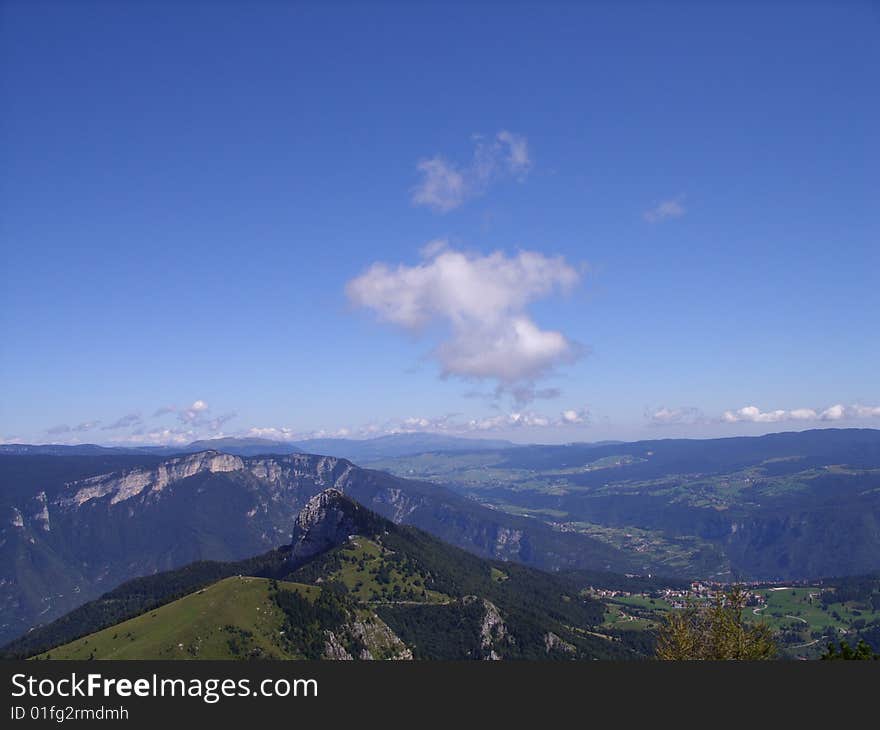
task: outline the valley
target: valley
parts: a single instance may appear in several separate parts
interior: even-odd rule
[[[493,509],[543,522],[557,531],[582,534],[635,557],[640,572],[716,579],[777,581],[867,572],[877,568],[880,551],[880,437],[875,430],[832,430],[776,434],[761,437],[696,441],[672,440],[603,445],[537,446],[481,453],[433,453],[379,461],[374,465],[397,475],[434,481]]]
[[[304,454],[246,456],[214,450],[162,455],[105,449],[94,453],[0,453],[0,508],[7,517],[0,527],[0,641],[43,651],[123,621],[137,621],[140,632],[150,623],[139,615],[182,599],[185,611],[168,613],[168,634],[147,632],[128,651],[148,652],[193,646],[192,634],[203,656],[221,656],[231,637],[201,627],[191,608],[203,603],[208,586],[239,576],[255,579],[246,602],[268,617],[278,591],[265,580],[335,588],[351,620],[337,625],[350,645],[337,653],[361,652],[352,625],[385,626],[378,634],[395,636],[415,658],[472,658],[481,653],[473,629],[499,612],[506,627],[528,613],[522,591],[550,591],[568,598],[548,616],[579,608],[570,622],[548,621],[549,647],[574,646],[574,655],[635,656],[650,654],[654,631],[666,612],[706,596],[688,586],[748,585],[756,601],[748,620],[765,618],[780,638],[786,656],[815,656],[833,639],[861,637],[877,643],[876,586],[853,598],[834,598],[845,576],[872,576],[880,569],[880,431],[832,429],[752,438],[520,447],[485,444],[477,451],[439,451],[376,461],[369,470],[341,458]],[[254,625],[223,621],[244,631],[234,643],[244,655],[289,657],[327,654],[315,636],[296,644],[261,641]],[[300,545],[298,523],[321,517],[329,493],[342,495],[371,517],[351,517]],[[532,643],[483,648],[500,656],[543,657],[549,649],[527,628]],[[118,635],[112,643],[103,635],[97,657],[126,651]],[[781,587],[810,604],[784,605]],[[457,638],[444,645],[433,629],[438,625]],[[74,643],[63,650],[81,655],[87,645]],[[586,614],[573,597],[594,602]]]

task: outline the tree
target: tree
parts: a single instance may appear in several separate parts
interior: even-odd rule
[[[747,624],[741,617],[748,595],[738,586],[727,592],[718,591],[710,604],[701,606],[692,603],[687,608],[667,614],[665,623],[659,630],[656,653],[656,658],[664,660],[767,660],[776,657],[777,648],[770,628],[765,623]]]
[[[874,653],[870,645],[862,639],[858,643],[855,648],[850,647],[846,641],[841,641],[838,649],[833,642],[829,644],[827,650],[820,658],[822,660],[880,660],[880,654]]]

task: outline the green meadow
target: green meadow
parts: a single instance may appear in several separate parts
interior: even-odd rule
[[[298,658],[287,654],[279,647],[278,640],[284,620],[283,613],[272,599],[269,579],[236,576],[225,579],[173,602],[114,626],[53,649],[37,658],[74,659],[225,659],[258,655],[268,658]],[[319,591],[318,587],[292,583],[278,583],[279,587],[294,591],[313,601]]]

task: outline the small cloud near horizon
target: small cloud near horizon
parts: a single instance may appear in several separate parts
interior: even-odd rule
[[[741,423],[776,423],[792,421],[812,421],[831,422],[851,420],[865,420],[875,418],[880,418],[880,406],[867,406],[860,404],[855,404],[848,406],[838,403],[822,409],[809,408],[805,407],[788,410],[780,409],[768,411],[762,411],[757,406],[751,405],[734,410],[725,411],[722,415],[721,421],[728,424]]]

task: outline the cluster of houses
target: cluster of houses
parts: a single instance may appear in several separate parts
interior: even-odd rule
[[[662,589],[658,595],[674,608],[684,608],[695,601],[707,601],[713,598],[719,591],[730,587],[725,585],[707,581],[693,581],[687,589]],[[759,607],[766,605],[765,597],[760,593],[750,591],[746,587],[746,606]]]
[[[724,590],[730,587],[724,584],[707,581],[693,581],[688,587],[683,589],[663,588],[655,592],[645,593],[590,587],[587,592],[593,597],[610,599],[637,596],[647,598],[660,598],[674,608],[684,608],[694,602],[707,601],[714,597],[719,590]],[[764,596],[760,593],[746,589],[747,593],[746,605],[752,607],[759,607],[764,606],[766,602]]]

